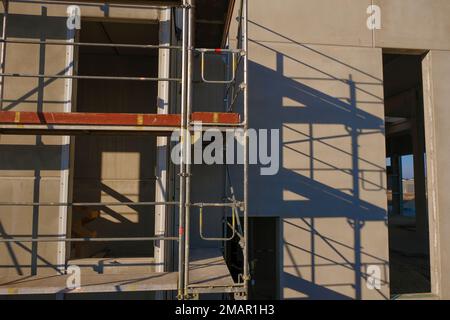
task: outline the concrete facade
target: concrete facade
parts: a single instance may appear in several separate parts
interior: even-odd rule
[[[450,3],[445,0],[295,0],[271,1],[249,0],[250,127],[257,129],[280,129],[280,137],[280,157],[280,171],[274,176],[260,176],[260,166],[250,166],[250,216],[255,217],[277,217],[279,226],[277,260],[279,264],[279,298],[287,299],[390,299],[387,214],[382,50],[430,50],[423,61],[429,207],[432,294],[439,298],[450,298],[450,238],[449,200],[446,191],[450,178],[447,168],[450,154],[447,138],[450,124],[448,84],[450,80]],[[13,136],[1,135],[0,140],[0,201],[60,201],[63,196],[60,192],[68,162],[66,142],[59,137]],[[65,80],[47,81],[7,78],[4,110],[65,111]],[[10,38],[67,39],[63,7],[18,4],[11,7]],[[54,244],[0,244],[0,274],[55,273],[55,267],[64,262],[57,255],[63,248]],[[59,220],[64,213],[55,208],[20,208],[2,208],[0,215],[0,233],[7,236],[58,234],[62,227]],[[6,72],[50,73],[67,72],[66,50],[58,47],[41,48],[29,45],[12,45],[8,47]],[[194,168],[193,182],[200,188],[193,190],[193,201],[221,201],[224,177],[222,170],[199,166]],[[82,6],[83,15],[94,18],[102,17],[139,20],[158,20],[158,14],[152,11],[110,8],[108,15],[98,6]],[[222,89],[208,90],[197,84],[195,96],[195,111],[214,111],[222,106]],[[381,8],[381,30],[367,29],[367,7],[373,4]],[[366,286],[370,266],[380,267],[381,289],[371,290]],[[222,231],[215,216],[206,223],[210,235],[217,235]],[[230,28],[231,46],[237,29],[237,22],[233,19]],[[195,237],[192,242],[196,247],[214,246]],[[191,233],[198,234],[198,221],[195,214]],[[222,76],[223,69],[211,67],[215,76]],[[235,182],[239,175],[237,169],[233,174]],[[236,184],[238,194],[242,192]]]
[[[430,215],[430,256],[432,263],[432,295],[443,298],[449,295],[445,277],[447,250],[444,238],[446,225],[445,218],[448,207],[440,190],[442,173],[433,181],[431,176],[442,167],[447,149],[438,137],[444,137],[445,125],[448,121],[444,111],[437,111],[447,105],[448,57],[450,28],[447,17],[450,11],[447,1],[326,1],[273,1],[262,4],[256,0],[249,0],[250,74],[250,93],[251,127],[280,129],[280,173],[272,177],[260,177],[258,167],[251,170],[250,215],[280,217],[280,294],[282,298],[389,299],[389,263],[387,234],[383,92],[382,52],[408,52],[415,53],[432,49],[424,61],[424,78],[424,89],[430,100],[425,104],[428,165],[428,195]],[[381,268],[382,290],[368,290],[366,286],[367,270],[368,265],[377,265]],[[381,8],[381,30],[367,29],[367,7],[373,3]],[[237,23],[231,25],[230,34],[235,34],[237,27]],[[427,92],[425,82],[430,86]]]
[[[60,201],[62,196],[59,191],[63,180],[64,169],[68,169],[68,159],[62,156],[68,149],[68,145],[64,145],[62,137],[16,136],[1,135],[2,156],[1,165],[1,178],[2,201]],[[53,81],[52,79],[31,79],[6,78],[3,110],[32,111],[63,111],[66,105],[65,101],[66,89],[64,80]],[[54,274],[62,266],[57,254],[62,248],[56,243],[42,243],[38,245],[29,243],[2,245],[2,253],[0,257],[2,274],[13,274],[24,275],[36,273],[47,273]],[[59,221],[61,212],[57,207],[36,209],[38,207],[3,207],[1,213],[1,223],[2,233],[6,236],[26,236],[42,234],[53,236],[58,234],[60,227]],[[37,73],[49,73],[53,74],[69,72],[70,67],[66,63],[66,50],[55,47],[44,47],[17,44],[7,47],[8,64],[5,71],[10,72]],[[18,8],[17,12],[12,5],[8,35],[12,38],[51,39],[67,39],[68,35],[65,26],[65,19],[58,17],[49,17],[46,8],[39,9],[39,14],[31,16]]]
[[[280,129],[280,172],[273,176],[260,176],[258,167],[251,168],[250,214],[256,216],[278,216],[281,220],[279,245],[281,252],[280,285],[282,298],[335,298],[340,299],[353,298],[372,299],[389,297],[388,282],[388,255],[386,217],[383,92],[382,81],[382,49],[367,47],[371,41],[364,43],[361,39],[371,39],[364,20],[354,12],[359,21],[345,20],[350,29],[360,26],[355,34],[343,33],[349,46],[333,45],[333,41],[343,42],[326,33],[332,31],[324,27],[315,32],[317,39],[309,39],[305,42],[323,42],[329,45],[303,44],[301,34],[292,35],[293,30],[307,30],[294,23],[303,19],[266,19],[268,13],[280,17],[296,11],[308,12],[309,5],[296,2],[286,6],[274,2],[267,6],[258,6],[250,1],[250,110],[259,110],[250,116],[250,128]],[[367,267],[374,264],[382,270],[382,289],[378,291],[367,290],[365,280]],[[366,9],[359,0],[353,10]],[[314,4],[309,13],[319,11]],[[327,19],[327,14],[316,24]],[[352,7],[349,3],[345,10]]]
[[[448,214],[450,204],[445,192],[445,187],[449,180],[449,176],[446,168],[450,160],[448,143],[445,138],[449,129],[448,110],[449,92],[447,88],[450,80],[450,51],[431,50],[424,61],[424,91],[426,92],[425,107],[427,146],[429,160],[427,164],[429,204],[430,216],[430,243],[432,278],[433,293],[444,299],[450,299],[450,282],[447,271],[450,265],[448,232],[450,225]]]
[[[70,159],[70,145],[74,145],[74,139],[67,137],[1,135],[1,202],[69,202],[72,197],[72,181],[67,174],[75,168]],[[155,164],[155,155],[148,152],[139,155],[140,145],[155,150],[155,139],[150,139],[147,146],[142,139],[130,144],[122,138],[102,144],[109,150],[102,150],[91,143],[84,144],[91,156],[78,163],[79,171],[89,168],[93,171],[78,175],[80,186],[74,194],[75,200],[92,199],[97,196],[106,202],[115,198],[114,194],[98,190],[98,186],[103,183],[130,199],[153,201],[155,192],[154,180]],[[46,79],[6,77],[3,111],[44,111],[67,112],[76,109],[76,100],[72,95],[72,86],[76,91],[76,84],[66,79]],[[17,3],[11,2],[6,33],[9,39],[56,40],[74,40],[75,33],[66,28],[67,6]],[[64,269],[71,250],[63,243],[11,243],[2,245],[0,257],[1,275],[53,274]],[[54,207],[3,207],[0,213],[0,231],[3,237],[57,236],[70,235],[71,223],[70,209]],[[7,60],[5,72],[10,73],[70,75],[75,72],[76,59],[73,47],[25,44],[9,44],[6,53]],[[87,4],[81,6],[84,18],[93,20],[109,18],[115,21],[130,19],[135,22],[158,24],[160,12],[154,9],[142,9],[113,5],[108,6]],[[144,103],[137,107],[139,112],[156,113],[156,84],[150,87],[147,96],[137,89],[132,96],[120,95],[121,87],[119,83],[106,100],[101,87],[97,89],[98,99],[94,105],[78,100],[86,112],[90,107],[101,108],[104,113],[115,104],[120,109],[121,101],[150,97],[155,101],[146,112]],[[109,221],[117,236],[135,232],[145,234],[142,226],[150,230],[148,236],[154,235],[154,215],[150,212],[142,213],[119,208],[116,219],[130,221],[129,227],[117,229],[114,219]],[[115,66],[113,70],[94,70],[94,75],[120,71],[120,62],[112,61]],[[124,162],[138,166],[133,170],[118,170],[117,165]],[[140,73],[139,60],[135,59],[130,72]],[[154,64],[144,72],[155,74],[158,70],[155,59]],[[100,180],[89,182],[97,172],[101,174]],[[93,89],[89,84],[82,84],[84,92]],[[153,248],[141,248],[147,255],[153,252]],[[149,166],[142,170],[138,165],[147,162]],[[141,230],[135,230],[137,221],[141,221]],[[158,39],[157,28],[153,38]],[[126,246],[120,250],[126,255]]]

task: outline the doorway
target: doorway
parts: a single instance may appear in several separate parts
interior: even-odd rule
[[[387,173],[388,224],[389,232],[390,287],[391,295],[419,293],[431,293],[429,234],[427,196],[426,154],[422,78],[422,55],[410,54],[383,54],[385,108],[386,142],[387,157],[386,161]]]
[[[91,136],[85,135],[75,137],[73,149],[73,202],[153,202],[155,197],[156,136]],[[81,79],[76,82],[76,112],[124,113],[156,113],[157,97],[157,82],[95,79]],[[72,212],[71,231],[73,237],[121,237],[154,237],[154,206],[118,206],[74,207]],[[137,48],[81,46],[77,54],[77,75],[131,77],[157,77],[158,69],[158,50],[148,50]],[[91,43],[158,44],[159,25],[108,21],[87,21],[82,21],[82,27],[79,33],[79,42]],[[151,257],[154,253],[153,242],[116,242],[83,242],[71,244],[70,259],[93,258]]]
[[[279,299],[278,286],[279,286],[278,243],[278,219],[273,217],[254,217],[250,219],[249,228],[249,257],[251,278],[249,289],[249,299],[256,300],[270,300]]]
[[[274,300],[280,298],[279,289],[279,225],[279,218],[273,217],[249,217],[248,240],[249,263],[251,279],[249,283],[249,294],[248,298],[252,300]],[[239,245],[239,238],[237,235],[233,240],[226,243],[226,260],[231,274],[236,282],[239,280],[238,275],[243,273],[243,260],[242,251]]]

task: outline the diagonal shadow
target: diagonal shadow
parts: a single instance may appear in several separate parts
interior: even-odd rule
[[[349,298],[362,299],[363,281],[367,276],[363,271],[364,259],[375,260],[377,265],[388,266],[387,258],[371,254],[370,246],[363,252],[362,237],[367,222],[385,222],[387,218],[386,208],[366,199],[368,191],[377,196],[385,190],[384,180],[385,168],[372,159],[361,157],[359,141],[362,136],[384,136],[384,119],[369,112],[362,105],[378,108],[383,108],[383,98],[372,91],[372,86],[382,87],[382,80],[337,58],[323,53],[316,49],[294,41],[251,21],[257,27],[280,36],[290,49],[298,47],[317,57],[319,63],[314,65],[274,48],[274,45],[250,38],[251,44],[262,49],[261,58],[266,52],[270,58],[275,57],[276,66],[273,68],[253,61],[249,62],[249,80],[250,128],[257,129],[279,129],[282,142],[278,150],[271,150],[272,154],[278,152],[280,156],[280,170],[275,176],[260,176],[260,165],[250,166],[249,173],[249,215],[277,216],[287,223],[292,219],[308,219],[306,232],[310,232],[310,250],[305,250],[301,257],[309,256],[310,273],[302,275],[294,262],[292,266],[297,276],[283,273],[282,281],[286,288],[305,293],[311,298]],[[354,274],[354,281],[348,284],[355,291],[352,297],[336,292],[331,286],[318,284],[317,261],[319,257],[326,260],[332,265],[346,265]],[[353,236],[351,244],[319,232],[315,221],[322,218],[344,218]],[[324,87],[329,89],[333,82],[340,88],[348,87],[348,97],[335,97],[305,83],[325,82]],[[301,70],[307,69],[323,77],[314,79],[291,76],[297,67]],[[284,239],[282,257],[288,255],[291,262],[299,258]],[[335,67],[348,70],[347,80],[335,75],[329,70]],[[287,191],[297,195],[299,199],[286,200],[283,195]],[[340,128],[338,131],[331,129],[329,134],[318,130],[325,127]],[[334,184],[323,174],[336,175]],[[242,198],[242,189],[235,185],[235,193]],[[285,101],[291,101],[293,106],[286,106]],[[322,60],[329,60],[323,65],[318,65]],[[234,181],[239,177],[236,169]],[[296,158],[301,165],[294,165]],[[365,96],[367,101],[357,100]],[[332,250],[328,254],[324,247]],[[356,74],[360,80],[353,80]],[[289,61],[289,69],[284,64]],[[284,137],[288,132],[290,139]],[[386,299],[383,292],[378,293]],[[329,150],[330,156],[323,151]],[[339,277],[338,269],[335,276]],[[362,198],[361,191],[365,192]]]

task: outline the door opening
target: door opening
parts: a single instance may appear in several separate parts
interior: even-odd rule
[[[280,298],[279,293],[279,243],[278,239],[279,231],[279,219],[274,217],[249,217],[249,259],[251,279],[249,283],[249,299],[254,300],[272,300]],[[239,246],[239,237],[236,236],[232,241],[227,242],[226,253],[226,259],[231,274],[236,282],[238,279],[238,275],[243,273],[243,261],[242,252]]]
[[[76,136],[73,159],[73,202],[153,202],[155,195],[156,136],[89,136]],[[145,81],[82,79],[76,82],[76,112],[127,113],[156,113],[157,97],[157,83]],[[154,237],[154,206],[119,206],[74,207],[72,212],[71,231],[73,237],[121,237]],[[148,50],[136,48],[83,46],[78,50],[78,75],[93,75],[125,77],[156,77],[158,72],[158,50]],[[90,43],[158,44],[158,24],[145,24],[87,20],[82,22],[79,38],[79,42]],[[72,244],[70,259],[96,258],[152,257],[154,252],[153,242],[124,242],[82,242]]]
[[[425,135],[422,78],[422,56],[418,55],[394,54],[383,54],[384,78],[385,113],[388,187],[387,185],[389,242],[390,280],[391,295],[411,293],[431,293],[429,238],[427,195]]]

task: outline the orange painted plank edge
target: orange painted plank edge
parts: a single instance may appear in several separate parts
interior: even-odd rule
[[[206,123],[211,123],[232,124],[239,124],[240,122],[240,115],[236,113],[227,113],[207,112],[194,112],[193,114],[192,112],[191,120]]]
[[[28,112],[0,111],[0,123],[7,124],[60,124],[83,125],[114,125],[137,126],[179,126],[181,121],[181,116],[178,114],[165,115],[159,114],[139,114],[117,113],[82,113],[36,112]],[[221,113],[200,112],[192,114],[192,121],[208,123],[238,124],[240,119],[239,114],[231,113]]]

